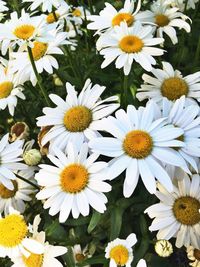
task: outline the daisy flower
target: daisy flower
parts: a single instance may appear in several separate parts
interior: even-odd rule
[[[9,10],[8,7],[7,7],[5,2],[1,0],[0,1],[0,21],[3,19],[4,15],[5,14],[1,13]]]
[[[108,244],[105,250],[106,253],[105,256],[108,259],[110,259],[110,262],[109,266],[111,267],[115,267],[122,266],[130,267],[133,260],[133,252],[132,247],[136,244],[137,240],[136,235],[132,233],[125,239],[120,239],[118,238],[108,243]]]
[[[38,7],[42,6],[42,10],[43,12],[47,11],[50,12],[54,9],[52,8],[57,8],[61,5],[63,4],[64,0],[24,0],[21,2],[26,2],[33,3],[30,6],[31,11],[32,11],[38,8]]]
[[[58,21],[59,23],[65,19],[67,19],[67,18],[69,14],[69,8],[70,8],[68,4],[65,2],[63,2],[56,10],[54,14],[53,12],[48,14],[47,16],[46,14],[46,21],[49,25],[50,24],[54,23]]]
[[[156,109],[157,110],[156,119],[164,117],[168,117],[168,123],[173,125],[175,127],[180,127],[183,131],[183,135],[178,138],[184,142],[184,147],[177,148],[177,150],[180,155],[187,163],[191,165],[196,172],[198,172],[197,160],[200,156],[200,144],[199,140],[200,136],[200,118],[199,116],[200,110],[198,105],[192,105],[186,106],[186,100],[184,96],[180,98],[173,103],[165,98],[164,97],[161,109],[157,106]]]
[[[183,134],[183,130],[167,123],[165,118],[154,120],[154,107],[150,103],[146,108],[140,107],[137,111],[134,106],[130,105],[127,108],[127,112],[121,109],[115,113],[116,118],[110,116],[99,123],[102,129],[115,137],[104,137],[94,138],[88,143],[93,152],[114,158],[109,164],[108,176],[113,179],[120,175],[125,169],[126,171],[125,180],[123,188],[124,197],[130,197],[136,188],[138,181],[140,175],[147,190],[153,195],[156,191],[156,184],[155,177],[171,192],[173,189],[171,179],[164,168],[160,163],[165,163],[181,167],[188,170],[186,164],[177,151],[171,148],[184,146],[184,142],[176,139]]]
[[[37,215],[34,220],[33,225],[34,226],[29,226],[30,230],[32,230],[32,235],[30,239],[34,240],[40,244],[44,248],[44,252],[42,254],[28,253],[28,255],[25,255],[21,254],[17,257],[16,258],[14,257],[11,259],[13,263],[12,267],[42,267],[49,267],[53,266],[55,267],[59,267],[64,266],[55,258],[67,253],[67,248],[66,248],[62,246],[55,246],[51,245],[47,242],[45,242],[45,232],[38,232],[38,227],[41,221],[41,219],[39,215]]]
[[[69,16],[68,20],[69,19],[73,22],[74,22],[75,25],[82,25],[82,24],[85,19],[85,15],[87,19],[90,14],[89,10],[84,7],[80,6],[77,7],[73,8],[73,6],[71,12],[69,12]]]
[[[62,224],[66,221],[71,211],[74,218],[78,218],[81,213],[84,216],[88,216],[90,207],[91,206],[100,213],[103,213],[106,209],[105,203],[107,203],[107,199],[103,192],[108,192],[111,190],[111,186],[103,181],[108,177],[106,174],[107,168],[107,163],[103,162],[95,162],[98,157],[96,154],[91,154],[88,158],[88,147],[86,143],[83,144],[79,152],[73,144],[69,143],[67,147],[67,155],[57,149],[54,150],[55,156],[49,154],[48,157],[55,166],[43,164],[38,166],[42,169],[36,174],[35,178],[40,186],[45,187],[35,196],[41,200],[45,200],[44,205],[45,210],[50,207],[49,214],[53,216],[59,212],[59,220]],[[44,175],[49,178],[44,180]]]
[[[75,89],[70,83],[66,83],[67,96],[65,101],[57,95],[53,94],[49,95],[50,99],[58,106],[55,108],[44,108],[43,111],[45,115],[36,119],[38,120],[37,125],[41,127],[48,126],[52,126],[52,128],[47,132],[42,140],[41,144],[43,146],[49,142],[62,150],[66,148],[67,143],[70,141],[80,147],[84,140],[86,140],[92,136],[97,136],[96,126],[99,120],[109,115],[115,111],[119,106],[119,104],[113,103],[111,102],[119,100],[117,96],[110,97],[103,100],[100,100],[99,98],[106,88],[97,84],[93,86],[90,80],[88,79],[79,95],[77,96]]]
[[[157,48],[151,47],[163,42],[163,38],[153,38],[152,31],[152,26],[147,26],[143,27],[139,21],[134,23],[133,27],[128,27],[126,23],[122,22],[119,26],[115,26],[113,32],[108,36],[104,38],[101,45],[101,49],[100,54],[104,56],[104,61],[101,66],[101,68],[105,68],[107,66],[112,62],[116,60],[115,64],[117,69],[123,68],[125,75],[129,75],[133,61],[133,60],[140,64],[145,70],[150,71],[153,65],[157,64],[153,56],[158,56],[163,54],[164,50]]]
[[[174,44],[178,43],[178,39],[177,37],[175,28],[177,27],[179,29],[183,29],[187,32],[190,32],[191,30],[189,23],[185,22],[187,21],[185,20],[190,18],[188,17],[179,11],[179,8],[175,7],[170,7],[165,0],[158,0],[152,4],[151,7],[151,11],[152,13],[150,18],[149,16],[149,22],[152,22],[156,24],[157,28],[157,36],[163,38],[164,33],[168,35],[172,42]]]
[[[182,180],[176,178],[176,176],[173,177],[174,183],[176,180],[176,185],[174,185],[173,193],[168,192],[164,187],[159,184],[158,187],[158,191],[154,194],[159,198],[160,202],[151,206],[145,210],[145,213],[148,213],[149,217],[154,219],[149,229],[151,231],[158,231],[157,236],[158,239],[164,239],[168,240],[175,236],[176,240],[176,247],[181,248],[179,247],[185,246],[187,247],[191,245],[199,249],[200,245],[200,215],[199,211],[200,207],[200,178],[197,174],[192,176],[190,180],[189,176],[185,172],[183,174]]]
[[[0,257],[2,257],[9,256],[10,258],[15,257],[16,257],[21,253],[24,255],[28,250],[30,254],[31,253],[41,254],[45,251],[44,250],[43,246],[38,242],[32,239],[28,238],[27,237],[28,231],[28,227],[25,221],[23,216],[17,211],[13,209],[10,208],[10,210],[9,214],[4,217],[3,218],[0,214]]]
[[[187,256],[190,261],[189,265],[193,267],[200,267],[200,250],[195,248],[191,246],[187,247]]]
[[[0,30],[1,34],[0,38],[1,44],[1,51],[4,56],[7,52],[8,48],[15,47],[16,43],[19,47],[23,47],[27,45],[28,45],[32,47],[34,41],[43,42],[47,42],[53,39],[53,38],[50,32],[50,28],[46,23],[45,19],[43,15],[31,17],[29,13],[27,13],[23,10],[22,9],[21,16],[19,18],[16,12],[11,13],[11,17],[9,21],[8,19],[4,24],[0,23]],[[52,24],[51,27],[52,29]]]
[[[68,33],[62,32],[57,32],[57,30],[53,33],[52,31],[52,35],[55,38],[46,43],[37,41],[33,42],[32,52],[35,63],[38,73],[42,73],[44,70],[50,74],[53,74],[53,68],[58,69],[59,66],[57,61],[53,55],[60,54],[64,54],[60,47],[61,45],[68,44],[73,44],[67,40]],[[28,51],[23,52],[17,51],[19,52],[13,52],[12,55],[13,60],[11,62],[11,69],[14,74],[15,72],[19,82],[31,81],[34,87],[36,85],[37,81],[31,62]]]
[[[5,134],[0,141],[0,183],[8,189],[10,190],[14,190],[13,180],[16,180],[16,175],[15,177],[14,171],[26,169],[27,167],[25,164],[18,162],[22,160],[21,156],[23,152],[22,148],[23,144],[23,140],[18,140],[14,142],[10,145],[8,141],[9,137],[9,134]]]
[[[184,0],[166,0],[167,4],[168,4],[174,7],[174,6],[179,8],[182,11],[184,11],[186,3],[186,1]],[[195,4],[200,0],[188,0],[187,3],[186,9],[191,9],[189,8],[195,9]]]
[[[75,263],[80,263],[84,260],[92,257],[92,255],[90,255],[88,250],[88,246],[86,246],[83,250],[79,244],[77,244],[72,247],[73,256]],[[85,265],[85,267],[90,267],[90,265]]]
[[[161,69],[157,69],[153,68],[151,71],[154,77],[143,73],[142,79],[144,80],[144,84],[137,90],[138,92],[136,95],[139,101],[143,101],[145,99],[152,99],[156,102],[161,104],[164,96],[170,101],[174,101],[178,99],[182,96],[185,96],[188,102],[193,104],[197,101],[192,100],[194,99],[200,102],[200,71],[186,76],[184,78],[179,70],[175,70],[171,64],[167,62],[162,62],[163,68]]]
[[[17,105],[18,98],[25,100],[25,96],[23,93],[23,86],[17,80],[16,75],[13,74],[9,66],[10,62],[4,60],[5,65],[0,64],[0,110],[4,110],[7,106],[11,116],[15,115],[14,114],[15,109]]]
[[[10,190],[0,183],[0,213],[9,214],[9,208],[11,207],[16,210],[18,210],[22,214],[25,210],[25,202],[27,201],[31,201],[32,199],[31,195],[35,192],[34,188],[29,184],[22,180],[18,178],[17,179],[12,181],[14,188],[13,190]],[[34,177],[32,176],[28,176],[28,178],[25,171],[25,176],[23,171],[21,171],[17,173],[19,176],[29,180]]]

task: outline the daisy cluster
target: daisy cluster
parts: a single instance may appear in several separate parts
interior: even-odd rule
[[[139,0],[112,1],[94,4],[92,0],[76,2],[61,0],[19,0],[7,2],[0,0],[0,266],[31,267],[91,266],[95,265],[117,267],[121,266],[134,267],[161,266],[161,261],[156,265],[156,257],[168,258],[166,262],[172,266],[186,266],[177,255],[180,251],[187,255],[187,263],[195,267],[200,266],[200,77],[199,66],[195,65],[199,60],[200,43],[198,44],[194,58],[195,71],[182,67],[182,57],[185,52],[184,38],[192,34],[191,25],[198,14],[199,0],[158,0],[151,2]],[[173,65],[172,51],[176,51],[180,44],[180,51],[175,57],[178,63]],[[148,251],[153,243],[155,252]],[[126,238],[119,238],[120,234]]]

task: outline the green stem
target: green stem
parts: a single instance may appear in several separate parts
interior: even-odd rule
[[[188,3],[188,0],[186,0],[184,10],[184,14],[186,12]]]
[[[125,107],[127,107],[128,93],[128,76],[126,75],[124,75],[124,81],[123,85],[124,93],[124,103]]]
[[[88,0],[88,4],[90,11],[91,14],[94,14],[93,6],[92,5],[92,1],[90,0]]]
[[[17,179],[18,177],[21,181],[22,180],[31,185],[37,189],[40,190],[40,187],[36,185],[36,184],[21,176],[17,174],[16,177],[17,175]]]
[[[198,42],[198,43],[195,55],[195,65],[198,65],[199,60],[200,56],[200,36]]]
[[[47,105],[50,106],[50,102],[47,94],[42,84],[40,75],[39,74],[37,70],[33,56],[32,50],[28,45],[28,52],[32,67],[36,77],[38,84],[42,94]]]

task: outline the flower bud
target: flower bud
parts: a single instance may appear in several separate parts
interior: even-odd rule
[[[31,149],[27,151],[23,154],[23,158],[26,164],[30,166],[33,166],[38,165],[41,160],[42,157],[40,151],[36,149]]]
[[[173,249],[172,245],[169,241],[165,240],[158,240],[155,245],[155,250],[157,254],[161,257],[168,257],[173,253]]]

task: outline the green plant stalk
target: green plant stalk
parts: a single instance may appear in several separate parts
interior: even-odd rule
[[[188,3],[188,0],[186,0],[184,10],[184,14],[186,12]]]
[[[126,75],[124,75],[123,90],[124,88],[124,103],[126,109],[127,106],[128,92],[128,76]]]
[[[195,65],[199,65],[198,64],[200,57],[200,36],[199,38],[196,51],[195,56]]]
[[[50,102],[47,94],[42,84],[40,75],[39,74],[37,70],[33,56],[33,54],[31,49],[28,45],[28,52],[32,67],[36,77],[39,87],[44,98],[45,102],[48,106],[50,106]]]
[[[24,181],[29,184],[36,188],[38,190],[40,190],[40,187],[35,184],[27,179],[17,174],[16,173],[17,178]]]
[[[90,11],[91,14],[94,14],[93,6],[92,5],[92,1],[90,0],[88,0],[88,4]]]

